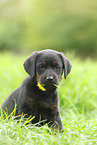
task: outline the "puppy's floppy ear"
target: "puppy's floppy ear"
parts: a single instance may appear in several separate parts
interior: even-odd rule
[[[35,52],[34,52],[24,61],[23,65],[25,70],[32,78],[35,77],[35,65],[36,57],[38,53],[36,50]]]
[[[64,74],[65,80],[67,76],[70,72],[72,67],[71,61],[70,63],[69,59],[66,58],[62,52],[60,52],[60,53],[63,63]]]

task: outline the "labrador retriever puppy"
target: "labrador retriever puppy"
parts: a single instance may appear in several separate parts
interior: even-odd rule
[[[61,79],[63,73],[64,71],[64,76],[65,80],[67,76],[70,72],[72,66],[70,61],[66,58],[62,52],[54,51],[56,50],[47,49],[46,50],[40,51],[36,51],[31,54],[24,62],[24,68],[28,75],[24,80],[20,87],[18,88],[8,96],[8,98],[2,103],[1,108],[6,111],[9,115],[12,112],[15,106],[15,102],[17,104],[16,111],[16,115],[26,114],[26,117],[32,116],[36,116],[35,117],[32,121],[33,125],[34,123],[38,123],[40,120],[43,121],[41,124],[42,125],[46,123],[48,123],[49,126],[54,126],[52,127],[59,130],[63,130],[63,127],[59,111],[59,99],[57,87]]]

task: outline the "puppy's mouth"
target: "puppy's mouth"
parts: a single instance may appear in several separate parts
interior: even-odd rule
[[[56,84],[49,83],[45,84],[41,84],[38,82],[37,81],[37,86],[38,86],[40,90],[45,91],[47,91],[49,88],[49,90],[53,88],[61,88]]]
[[[47,83],[49,84],[45,84],[45,88],[49,89],[56,88],[60,88],[58,84],[52,83],[54,84],[51,83]]]
[[[45,83],[45,86],[53,86],[53,83]]]

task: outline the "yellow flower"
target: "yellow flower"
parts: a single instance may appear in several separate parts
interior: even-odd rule
[[[40,90],[45,91],[47,90],[38,82],[37,85],[38,86]]]

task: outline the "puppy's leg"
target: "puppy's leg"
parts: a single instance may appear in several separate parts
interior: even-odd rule
[[[50,123],[49,124],[49,128],[51,126],[53,129],[58,130],[62,132],[64,132],[63,125],[61,120],[60,113],[58,111],[51,119]]]

